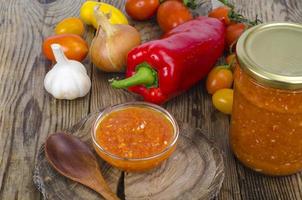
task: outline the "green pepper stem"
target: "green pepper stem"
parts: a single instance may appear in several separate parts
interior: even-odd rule
[[[111,84],[112,87],[120,89],[123,88],[127,88],[133,86],[139,85],[143,85],[149,88],[157,85],[157,74],[155,70],[151,68],[151,66],[150,65],[146,63],[143,63],[137,66],[137,68],[136,73],[132,76],[128,78],[121,80],[114,80]]]

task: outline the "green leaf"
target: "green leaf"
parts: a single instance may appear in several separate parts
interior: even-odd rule
[[[228,2],[228,0],[217,0],[220,2],[226,6],[227,6],[232,9],[234,9],[234,5]]]
[[[187,7],[192,9],[196,9],[197,8],[197,4],[196,4],[195,0],[183,0],[183,4]]]

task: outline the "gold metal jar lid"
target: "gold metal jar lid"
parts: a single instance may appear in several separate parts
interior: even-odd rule
[[[237,42],[236,52],[241,68],[247,73],[261,84],[275,88],[295,90],[298,89],[302,89],[302,25],[291,23],[269,23],[267,24],[261,24],[251,28],[244,32]]]

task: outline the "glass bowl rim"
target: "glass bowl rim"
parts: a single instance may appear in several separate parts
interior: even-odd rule
[[[155,104],[139,101],[133,101],[135,102],[130,102],[118,104],[111,106],[106,107],[103,111],[100,112],[92,127],[91,131],[91,135],[94,146],[103,153],[110,157],[111,158],[113,158],[117,160],[128,161],[145,161],[152,160],[158,158],[159,158],[169,151],[176,144],[179,137],[179,127],[177,122],[173,116],[165,109]],[[170,121],[173,127],[174,131],[173,135],[174,135],[172,142],[163,150],[160,152],[154,155],[148,157],[140,158],[125,158],[111,153],[105,150],[102,146],[97,143],[96,138],[96,129],[99,123],[103,117],[112,112],[115,111],[125,108],[130,107],[137,107],[135,106],[149,108],[161,113]]]

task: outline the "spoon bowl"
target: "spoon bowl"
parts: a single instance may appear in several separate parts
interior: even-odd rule
[[[59,173],[68,178],[72,180],[80,183],[94,190],[103,196],[106,200],[116,200],[120,199],[112,192],[110,188],[105,181],[101,173],[97,160],[95,156],[88,146],[76,137],[69,134],[63,133],[56,133],[49,136],[46,141],[45,146],[45,153],[46,157],[49,162]]]

